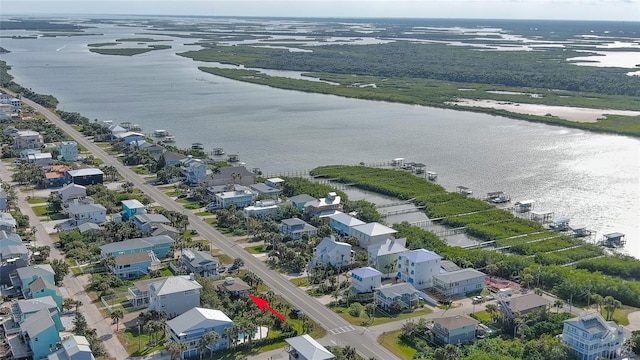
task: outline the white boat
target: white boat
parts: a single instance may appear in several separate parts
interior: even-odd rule
[[[204,148],[203,144],[201,143],[192,143],[191,148],[195,150],[203,150]]]
[[[142,127],[138,124],[134,124],[130,126],[130,131],[142,131]]]
[[[154,130],[153,136],[156,137],[165,137],[169,135],[168,131],[167,130],[159,129],[158,130]]]
[[[175,137],[171,135],[169,135],[165,137],[163,141],[165,143],[175,143]]]
[[[224,148],[214,148],[213,151],[213,155],[217,156],[221,156],[225,154],[224,150],[222,149]]]

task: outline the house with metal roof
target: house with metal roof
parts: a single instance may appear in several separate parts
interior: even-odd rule
[[[445,296],[464,295],[473,292],[481,291],[485,285],[486,274],[472,268],[466,268],[459,270],[441,273],[437,274],[433,276],[433,284],[434,288]]]
[[[388,238],[383,242],[373,244],[367,248],[368,256],[368,264],[382,272],[385,277],[395,277],[397,273],[398,254],[407,251],[406,244],[406,238],[395,239],[393,238]]]
[[[73,204],[67,207],[65,212],[69,215],[70,223],[77,226],[78,225],[89,222],[96,224],[101,224],[106,222],[106,208],[100,204]]]
[[[339,268],[345,267],[351,265],[352,255],[352,246],[348,243],[336,241],[335,236],[331,235],[332,236],[323,238],[314,249],[309,264],[309,268],[312,269],[329,265]]]
[[[279,200],[279,195],[281,191],[278,187],[270,185],[266,183],[257,183],[248,186],[258,195],[263,195],[264,197],[268,197],[274,200]]]
[[[317,228],[311,225],[300,219],[296,218],[292,218],[290,219],[286,219],[281,221],[279,228],[280,228],[280,233],[283,238],[290,238],[293,240],[298,240],[302,238],[305,234],[310,237],[316,236],[317,232]]]
[[[95,184],[102,184],[103,182],[104,173],[100,169],[94,168],[83,168],[85,169],[70,170],[65,173],[65,183],[72,183],[85,186]]]
[[[142,204],[139,200],[135,199],[125,200],[121,201],[122,209],[121,213],[124,220],[128,220],[133,219],[135,215],[144,214],[146,213],[146,209],[144,204]]]
[[[81,234],[84,234],[88,232],[95,231],[101,231],[100,226],[94,223],[88,222],[87,222],[78,226],[78,229]]]
[[[15,259],[21,259],[28,264],[29,260],[29,252],[26,246],[22,242],[18,243],[11,240],[9,240],[0,243],[0,263],[4,263],[8,260]]]
[[[444,344],[451,344],[456,345],[476,340],[476,325],[480,323],[476,320],[466,315],[457,315],[455,316],[451,316],[436,318],[433,319],[433,325],[432,332],[436,340]]]
[[[8,233],[15,233],[16,231],[17,222],[9,212],[0,212],[0,231],[4,231]],[[2,237],[6,239],[6,236]]]
[[[182,251],[182,255],[180,259],[182,265],[188,273],[193,273],[205,277],[214,277],[218,276],[218,269],[220,265],[218,258],[212,256],[209,251],[201,251],[193,249],[186,249]]]
[[[168,318],[173,318],[186,312],[191,309],[200,305],[200,291],[202,287],[195,279],[192,273],[190,276],[173,276],[162,279],[149,285],[149,303],[148,310],[153,310],[166,313]]]
[[[329,217],[329,225],[332,230],[343,236],[351,234],[351,228],[355,226],[364,225],[364,222],[354,217],[349,215],[342,212],[337,212],[337,213]]]
[[[117,257],[126,254],[153,251],[159,259],[164,259],[174,243],[173,239],[166,235],[159,235],[161,236],[156,236],[141,238],[131,239],[119,242],[110,243],[100,246],[101,252],[101,256],[104,258],[111,256]]]
[[[96,360],[90,348],[88,340],[83,336],[73,335],[63,340],[62,339],[61,348],[48,356],[47,360]]]
[[[114,265],[109,267],[113,273],[120,278],[125,279],[129,279],[141,277],[149,274],[150,267],[159,266],[161,263],[152,251],[125,254],[114,258]]]
[[[87,196],[86,187],[78,184],[71,183],[64,186],[58,190],[51,193],[55,194],[61,199],[63,203],[65,203],[72,199],[82,198]]]
[[[180,232],[179,230],[172,226],[167,224],[164,224],[160,223],[155,226],[155,228],[151,234],[151,236],[156,236],[165,235],[170,237],[175,240],[179,236]]]
[[[150,214],[145,213],[141,214],[138,214],[133,217],[133,221],[135,225],[139,230],[145,234],[150,234],[156,229],[159,224],[170,224],[171,221],[161,214]]]
[[[55,273],[50,264],[38,264],[17,269],[15,274],[10,275],[12,285],[16,288],[22,291],[24,297],[28,298],[30,294],[29,284],[41,277],[46,281],[55,285],[55,281],[54,277]]]
[[[12,305],[12,316],[15,323],[21,324],[35,314],[43,309],[50,313],[51,318],[55,325],[55,328],[59,331],[65,330],[60,319],[59,310],[58,306],[54,299],[50,296],[46,296],[35,299],[22,299]]]
[[[515,318],[515,317],[523,315],[536,311],[546,309],[554,302],[550,300],[534,293],[529,293],[522,295],[499,300],[501,305],[500,307],[503,317]]]
[[[304,208],[305,204],[311,201],[317,200],[317,199],[307,194],[301,194],[289,198],[288,201],[300,211],[304,211]]]
[[[562,340],[565,343],[575,351],[579,360],[594,360],[601,357],[609,359],[616,358],[620,355],[624,346],[624,327],[616,324],[612,321],[606,321],[599,312],[596,311],[582,312],[578,317],[565,320],[563,325]]]
[[[245,166],[231,166],[229,167],[225,167],[217,168],[213,174],[212,179],[210,178],[206,181],[209,186],[214,186],[232,184],[238,184],[246,186],[250,185],[255,184],[256,180],[256,174],[248,170],[247,170]]]
[[[423,249],[417,249],[408,251],[398,254],[398,258],[397,269],[398,269],[397,278],[401,281],[409,283],[413,285],[418,289],[424,289],[432,286],[433,282],[433,276],[439,274],[440,264],[442,257],[435,252]]]
[[[56,349],[57,345],[60,341],[59,333],[51,316],[47,309],[42,309],[25,320],[21,325],[21,336],[25,343],[29,345],[33,359],[37,359],[46,358],[52,351],[52,349]]]
[[[318,217],[328,217],[336,214],[342,207],[341,201],[341,197],[334,192],[329,192],[325,198],[315,199],[308,202],[304,206],[304,213],[306,217],[310,218],[315,216]]]
[[[29,284],[29,289],[30,295],[32,299],[37,299],[47,297],[51,297],[55,302],[57,306],[60,311],[62,310],[63,298],[59,288],[53,284],[44,280],[44,279],[40,277]]]
[[[13,148],[14,150],[33,149],[40,149],[44,145],[43,137],[39,132],[30,130],[20,130],[14,133],[14,141]]]
[[[289,345],[284,349],[289,355],[289,360],[331,360],[336,358],[332,353],[310,336],[306,334],[294,337],[285,340]]]
[[[387,311],[388,311],[394,308],[395,304],[399,303],[404,308],[411,309],[416,305],[422,294],[410,283],[397,283],[388,286],[380,287],[375,290],[375,301],[376,305]]]
[[[212,345],[207,345],[207,351],[215,351],[228,348],[228,339],[225,335],[225,329],[233,327],[233,322],[229,317],[219,310],[195,307],[178,316],[167,321],[167,337],[172,341],[187,344],[187,349],[182,353],[180,358],[183,359],[198,356],[199,352],[197,345],[199,339],[206,334],[214,331],[220,335],[219,339]]]
[[[114,136],[118,139],[126,144],[130,144],[131,142],[144,139],[144,134],[139,133],[131,131],[125,131]]]
[[[73,141],[64,141],[60,143],[58,149],[59,153],[59,157],[66,161],[78,161],[78,146],[77,142]]]
[[[351,271],[351,292],[355,294],[360,293],[369,293],[374,291],[374,289],[381,287],[382,274],[381,272],[371,267],[363,267]]]
[[[275,217],[278,212],[278,206],[275,200],[260,200],[255,202],[255,205],[248,206],[243,209],[244,215],[247,220],[250,217],[265,217],[271,215]]]
[[[362,248],[367,248],[372,245],[379,243],[385,242],[388,238],[393,238],[397,231],[391,228],[376,222],[372,222],[374,223],[369,223],[351,227],[351,235],[358,239],[359,245]]]
[[[219,209],[227,208],[233,204],[240,209],[251,205],[254,199],[255,194],[245,187],[238,186],[232,191],[226,191],[214,194],[214,202],[217,206],[218,210]]]

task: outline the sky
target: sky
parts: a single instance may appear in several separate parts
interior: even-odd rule
[[[462,18],[596,20],[640,21],[640,0],[172,0],[0,0],[0,13],[5,15],[14,14],[110,14],[179,15],[242,16],[287,17],[401,17],[424,18]]]

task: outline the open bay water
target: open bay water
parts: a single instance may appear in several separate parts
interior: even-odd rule
[[[89,52],[87,44],[112,41],[119,38],[145,36],[140,28],[100,25],[88,32],[102,35],[67,37],[48,37],[36,39],[1,39],[0,45],[12,52],[0,56],[12,66],[11,73],[17,82],[38,92],[57,96],[60,109],[79,112],[92,119],[139,123],[147,134],[156,129],[166,129],[176,136],[178,146],[186,147],[195,142],[202,142],[208,152],[215,147],[223,147],[227,153],[237,153],[249,168],[258,167],[267,173],[307,170],[320,165],[370,163],[388,161],[397,157],[427,164],[427,169],[439,172],[438,182],[452,192],[459,184],[471,188],[477,197],[491,191],[505,191],[514,201],[532,199],[536,201],[535,210],[551,210],[558,217],[570,217],[573,224],[583,224],[597,232],[597,240],[605,233],[617,231],[627,234],[626,253],[640,258],[640,140],[632,137],[600,134],[480,114],[416,106],[359,100],[282,90],[225,79],[201,72],[196,67],[209,64],[195,62],[174,53],[198,48],[190,45],[195,39],[155,36],[173,40],[162,44],[172,45],[172,49],[155,51],[132,57],[106,56]],[[30,32],[3,32],[3,35],[28,34]],[[140,46],[130,42],[119,47]]]

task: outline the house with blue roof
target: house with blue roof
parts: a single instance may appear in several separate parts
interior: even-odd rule
[[[440,270],[440,262],[442,257],[435,252],[423,249],[417,249],[415,250],[407,251],[399,254],[397,266],[398,271],[397,276],[398,280],[412,284],[415,288],[420,289],[428,288],[433,286],[433,276],[439,274]]]
[[[381,272],[371,267],[363,267],[351,271],[352,284],[351,285],[351,292],[355,294],[362,293],[370,293],[375,289],[381,287],[382,274]]]
[[[329,225],[331,229],[341,235],[345,236],[351,234],[351,228],[355,226],[364,225],[364,222],[354,217],[347,214],[341,212],[337,212],[336,214],[329,217]]]
[[[100,246],[101,252],[101,256],[104,258],[111,256],[116,258],[122,255],[135,253],[152,251],[158,259],[164,259],[169,251],[174,242],[172,238],[166,235],[159,235],[161,236],[156,236],[132,239],[119,242],[110,243]]]

